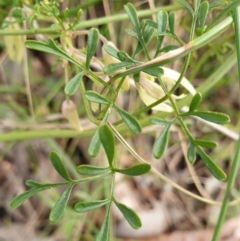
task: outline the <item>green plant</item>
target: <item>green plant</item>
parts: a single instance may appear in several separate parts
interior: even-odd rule
[[[193,165],[198,155],[212,174],[218,179],[222,181],[226,179],[226,174],[212,159],[203,148],[215,148],[216,142],[207,140],[196,139],[187,125],[185,120],[194,116],[212,123],[225,124],[230,121],[229,117],[223,113],[197,110],[206,91],[200,86],[201,91],[195,90],[188,80],[184,78],[189,64],[192,52],[205,45],[231,25],[232,17],[227,17],[219,23],[216,22],[240,4],[236,1],[228,5],[207,27],[205,22],[209,11],[213,7],[206,1],[194,1],[194,9],[184,0],[178,0],[191,14],[192,21],[188,44],[179,38],[175,31],[175,12],[158,11],[156,22],[149,19],[139,20],[138,13],[132,4],[126,4],[124,8],[133,26],[133,30],[128,28],[126,32],[136,39],[137,43],[134,50],[130,53],[119,50],[95,28],[88,30],[78,30],[82,10],[78,9],[76,18],[71,22],[69,9],[61,13],[57,1],[45,1],[35,5],[30,14],[21,10],[21,15],[6,19],[4,27],[8,28],[27,20],[30,26],[41,16],[54,22],[50,28],[34,31],[38,33],[51,33],[52,37],[45,41],[28,40],[24,42],[27,48],[44,52],[58,56],[63,63],[65,74],[65,86],[64,91],[66,98],[62,105],[62,113],[77,131],[51,131],[52,136],[76,136],[80,137],[84,135],[92,136],[88,151],[89,155],[93,157],[97,156],[102,145],[104,149],[108,160],[108,166],[103,167],[88,165],[80,165],[77,169],[78,174],[89,176],[78,179],[72,179],[65,168],[58,153],[53,150],[50,154],[50,159],[55,169],[65,181],[58,183],[40,183],[30,180],[25,183],[32,188],[13,199],[11,203],[11,208],[17,208],[26,200],[32,196],[47,189],[60,186],[67,186],[61,197],[54,206],[50,214],[50,220],[55,223],[60,220],[74,186],[81,183],[107,177],[111,177],[110,196],[102,200],[86,201],[77,203],[74,207],[75,211],[80,213],[89,211],[106,205],[106,214],[101,228],[96,240],[108,240],[109,236],[110,210],[112,202],[116,205],[132,227],[136,229],[141,227],[141,221],[135,212],[114,198],[115,173],[120,173],[131,176],[142,175],[152,170],[158,177],[165,179],[135,152],[120,133],[129,129],[133,134],[139,134],[144,126],[159,125],[164,127],[154,144],[152,150],[154,158],[161,159],[168,145],[169,133],[172,125],[178,125],[189,140],[188,159]],[[135,86],[141,99],[147,106],[131,114],[116,105],[116,101],[119,94],[123,89],[128,90],[130,82]],[[76,107],[70,98],[80,89],[88,119],[98,126],[93,130],[87,131],[80,125]],[[125,169],[118,168],[118,155],[116,151],[115,138],[138,160],[139,164]],[[180,74],[162,66],[184,56],[186,57]],[[72,39],[77,35],[87,35],[87,44],[86,49],[78,50],[74,47]],[[14,39],[15,49],[19,53],[19,62],[23,57],[22,38],[8,37]],[[181,100],[173,94],[181,84],[190,94]],[[17,31],[3,30],[0,34],[9,35],[27,34],[34,30]],[[96,58],[95,53],[101,41],[103,46],[102,50],[103,60]],[[93,82],[91,90],[86,90],[84,78],[89,78]],[[69,80],[68,68],[69,64],[73,65],[75,76]],[[119,121],[112,123],[111,116],[113,110],[120,117]],[[175,43],[163,47],[163,42],[167,36]],[[0,140],[11,140],[11,132],[1,135]],[[153,42],[156,47],[153,55],[148,48],[148,44]],[[147,116],[146,112],[151,109],[160,111],[151,116]],[[37,132],[29,132],[29,138],[44,135]],[[182,107],[187,104],[190,108],[186,111],[182,111]],[[15,56],[16,53],[12,53],[9,45],[9,56]],[[147,59],[142,63],[141,58]],[[21,132],[17,138],[21,139]],[[92,90],[98,88],[99,92]],[[194,38],[197,31],[198,37]],[[169,89],[169,84],[173,86]]]

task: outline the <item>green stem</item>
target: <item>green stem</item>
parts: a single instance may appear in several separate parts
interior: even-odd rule
[[[239,139],[236,147],[236,151],[232,165],[229,176],[229,181],[228,179],[227,187],[222,205],[220,213],[214,232],[213,236],[212,241],[216,241],[219,240],[220,232],[221,232],[221,228],[223,224],[227,210],[230,194],[236,178],[240,162],[240,139]],[[235,26],[236,44],[237,55],[238,63],[238,67],[239,85],[240,83],[240,6],[238,6],[233,12],[233,17]]]
[[[89,120],[93,123],[97,125],[101,124],[100,123],[100,121],[97,121],[92,114],[89,104],[89,103],[85,96],[85,91],[86,93],[85,87],[83,81],[81,81],[80,84],[80,88],[84,104],[87,115]]]
[[[224,221],[228,205],[229,201],[229,197],[231,193],[232,188],[234,184],[235,180],[237,174],[240,161],[240,139],[239,139],[236,147],[236,151],[235,155],[231,169],[229,176],[229,181],[228,179],[227,187],[221,209],[220,214],[218,218],[217,224],[215,228],[213,236],[212,241],[218,241],[222,225]]]
[[[183,77],[185,76],[187,69],[188,68],[191,56],[191,53],[189,53],[186,58],[184,63],[183,68],[179,77],[177,81],[173,87],[170,92],[170,94],[173,94],[175,91],[179,86]],[[197,14],[194,14],[192,23],[191,28],[189,39],[191,41],[193,40],[195,31],[197,18]]]
[[[110,22],[117,22],[129,19],[127,14],[116,14],[118,15],[109,16],[96,19],[89,20],[80,22],[78,25],[76,25],[74,29],[77,30],[88,28],[100,25],[107,24]],[[0,36],[9,35],[26,35],[45,34],[61,34],[61,28],[51,29],[53,28],[40,28],[38,29],[18,30],[0,30]],[[173,5],[167,6],[162,6],[158,8],[151,10],[152,9],[138,11],[138,16],[140,17],[144,17],[149,16],[161,10],[162,11],[171,11],[178,10],[183,8],[181,5],[177,4]]]
[[[79,183],[91,181],[101,178],[104,178],[111,174],[110,170],[109,172],[99,175],[89,177],[85,178],[83,178],[76,180],[71,181],[74,183]]]

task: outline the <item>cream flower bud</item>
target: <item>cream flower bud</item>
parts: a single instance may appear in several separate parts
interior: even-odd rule
[[[67,99],[63,101],[61,109],[63,116],[68,120],[72,127],[78,131],[82,131],[82,127],[81,127],[77,111],[76,105],[69,99]]]
[[[10,59],[11,60],[15,62],[19,63],[22,61],[24,54],[24,48],[23,37],[19,35],[15,35],[17,36],[4,36],[4,42],[6,47],[6,51]],[[9,24],[6,29],[11,30],[19,30],[20,28],[19,24],[18,23],[14,23],[16,21],[15,18],[10,17],[6,18],[6,21],[11,22],[14,24]]]

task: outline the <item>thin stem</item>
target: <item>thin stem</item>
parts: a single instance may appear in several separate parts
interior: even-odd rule
[[[100,123],[100,121],[97,121],[93,115],[92,116],[92,112],[90,108],[89,103],[85,96],[85,91],[86,93],[85,87],[83,81],[81,81],[80,84],[80,88],[84,104],[87,115],[89,120],[93,123],[97,125],[101,124]]]
[[[186,57],[183,67],[183,68],[179,77],[177,81],[173,87],[170,91],[170,95],[171,93],[172,95],[179,86],[183,77],[185,76],[187,69],[188,68],[191,56],[191,51]],[[194,14],[192,23],[191,28],[189,39],[191,41],[193,40],[194,36],[195,29],[196,27],[197,16],[198,15]]]
[[[220,213],[217,224],[215,228],[213,236],[212,241],[218,241],[222,225],[224,221],[227,209],[229,203],[229,199],[233,185],[234,185],[235,179],[237,174],[240,161],[240,139],[239,139],[236,147],[236,151],[235,155],[231,169],[229,176],[229,181],[228,179],[227,187],[222,205]]]
[[[236,178],[240,162],[240,137],[239,139],[236,148],[236,150],[234,158],[230,172],[226,190],[223,202],[218,220],[213,236],[212,241],[216,241],[219,240],[220,232],[221,232],[221,228],[223,224],[229,203],[229,199],[231,192],[233,186]],[[233,12],[233,16],[235,27],[236,41],[236,45],[238,64],[238,68],[239,84],[240,86],[240,42],[239,44],[240,38],[240,6],[238,6]]]
[[[151,172],[157,176],[158,178],[167,183],[181,192],[189,196],[205,203],[206,203],[219,206],[222,203],[208,199],[204,198],[189,191],[183,188],[182,187],[166,177],[153,167],[151,167]],[[133,149],[125,140],[121,135],[114,127],[111,123],[108,123],[117,138],[123,145],[139,162],[144,163],[149,163],[140,157]]]
[[[24,54],[23,63],[24,73],[24,77],[26,92],[28,101],[29,109],[30,113],[32,118],[35,119],[35,116],[33,104],[31,90],[29,77],[28,66],[28,56],[26,47],[24,47]],[[23,36],[23,43],[26,39],[26,36]],[[26,23],[24,23],[24,26],[26,26]]]
[[[85,178],[78,179],[76,180],[72,180],[73,183],[79,183],[91,181],[101,178],[104,178],[111,174],[110,170],[109,172],[107,172],[103,174],[89,177]]]

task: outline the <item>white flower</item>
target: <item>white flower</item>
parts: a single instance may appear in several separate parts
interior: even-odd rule
[[[139,82],[136,82],[135,85],[138,91],[139,95],[141,99],[147,106],[152,104],[165,96],[165,94],[162,88],[158,84],[154,82],[154,77],[148,74],[141,72]],[[178,79],[180,75],[181,74],[171,69],[164,67],[161,68],[165,71],[162,77],[161,75],[161,79],[167,84],[169,84],[174,85],[175,83]],[[173,111],[172,106],[171,108],[170,103],[167,99],[166,101],[157,105],[152,108],[154,110],[169,112]],[[184,77],[183,78],[181,82],[181,85],[193,95],[197,92],[196,91],[190,82]],[[184,95],[179,96],[173,95],[172,94],[173,99],[178,100],[176,99],[180,99],[184,97]]]
[[[63,116],[68,120],[72,127],[78,131],[82,131],[82,127],[81,127],[78,115],[76,106],[73,101],[69,100],[71,99],[67,99],[63,101],[61,109]]]

